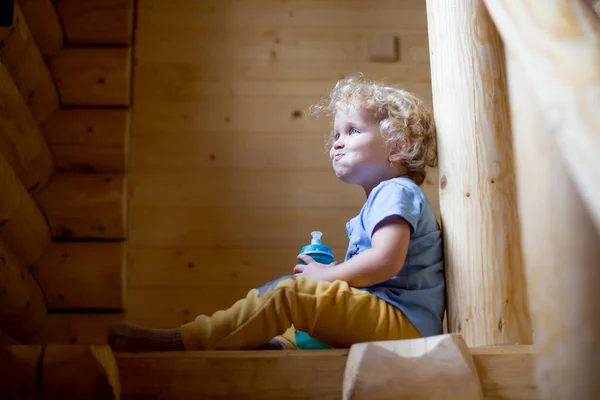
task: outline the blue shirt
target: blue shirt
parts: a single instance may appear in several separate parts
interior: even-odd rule
[[[380,183],[370,193],[358,216],[351,219],[346,225],[349,241],[349,245],[345,258],[347,260],[363,251],[372,247],[371,237],[376,226],[382,221],[391,216],[400,216],[408,222],[411,234],[405,263],[400,272],[391,279],[369,287],[359,288],[369,292],[400,309],[423,336],[443,334],[442,324],[445,307],[445,285],[443,267],[442,233],[430,203],[419,186],[408,177],[397,177]]]

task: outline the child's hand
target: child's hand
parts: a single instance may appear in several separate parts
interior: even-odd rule
[[[322,264],[315,261],[309,256],[304,254],[300,254],[297,258],[305,263],[305,265],[301,264],[297,264],[294,268],[293,272],[296,274],[307,276],[314,279],[328,281],[328,267],[338,264],[334,260],[334,262],[330,264]]]

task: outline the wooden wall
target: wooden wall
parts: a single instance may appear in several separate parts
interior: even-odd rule
[[[129,189],[129,226],[127,280],[127,319],[156,326],[172,326],[191,320],[199,313],[209,313],[229,305],[253,287],[292,270],[299,249],[309,241],[311,230],[323,230],[325,243],[333,247],[337,260],[343,259],[347,240],[344,223],[359,211],[365,196],[361,189],[339,182],[331,170],[324,146],[330,122],[324,118],[316,120],[304,114],[308,107],[326,95],[339,77],[358,72],[404,86],[430,102],[431,94],[425,2],[420,0],[303,0],[291,1],[269,0],[244,1],[222,0],[145,0],[138,3],[134,51],[134,72]],[[369,62],[368,42],[381,36],[398,38],[398,60],[394,62]],[[437,208],[436,176],[432,174],[424,186]]]

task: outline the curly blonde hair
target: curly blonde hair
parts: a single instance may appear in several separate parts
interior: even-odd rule
[[[309,110],[313,115],[326,114],[332,116],[341,108],[357,102],[362,108],[370,111],[379,122],[380,131],[384,136],[387,142],[392,145],[392,152],[401,156],[403,162],[409,171],[409,175],[417,185],[421,185],[426,177],[426,167],[437,167],[437,154],[436,131],[434,120],[431,112],[421,100],[413,94],[405,90],[385,85],[382,83],[366,79],[363,74],[357,74],[337,82],[328,99],[324,99],[321,103],[311,106]],[[334,139],[333,131],[327,141],[327,150],[333,145]]]

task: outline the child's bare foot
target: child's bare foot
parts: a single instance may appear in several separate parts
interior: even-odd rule
[[[127,352],[160,351],[175,351],[186,350],[181,338],[180,329],[155,329],[142,327],[127,323],[121,322],[110,325],[108,332],[108,343],[114,351]]]

